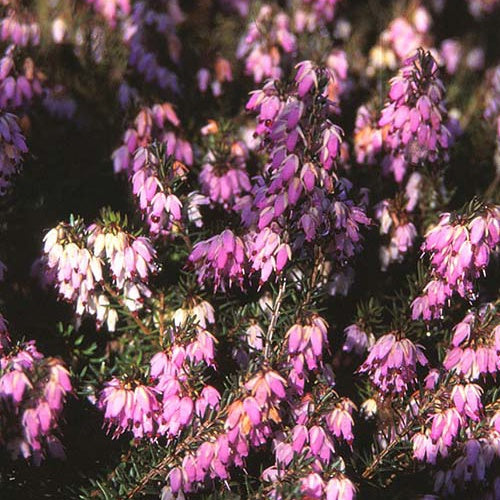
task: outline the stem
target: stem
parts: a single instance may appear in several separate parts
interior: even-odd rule
[[[105,283],[103,287],[118,303],[122,307],[126,309],[127,307],[120,295],[112,289],[109,285]],[[134,314],[130,314],[136,324],[141,330],[144,334],[149,335],[151,334],[151,330],[136,316]]]
[[[271,318],[266,335],[266,343],[264,353],[264,359],[268,360],[270,345],[271,347],[272,338],[276,325],[280,310],[283,297],[286,287],[286,278],[284,275],[281,280],[281,281],[276,299],[273,305],[273,309]]]
[[[154,479],[160,474],[167,471],[175,461],[181,453],[187,449],[200,438],[200,433],[202,432],[209,431],[211,426],[217,422],[220,415],[218,415],[215,419],[210,421],[205,424],[205,428],[201,427],[198,433],[188,438],[175,449],[175,454],[169,454],[165,457],[155,466],[150,469],[148,473],[144,475],[136,486],[128,492],[125,498],[128,499],[132,499],[141,491],[146,487],[148,483]]]
[[[402,440],[412,429],[415,420],[413,420],[405,426],[402,431],[398,433],[392,441],[388,444],[386,448],[379,453],[368,467],[363,471],[362,476],[363,479],[369,479],[373,477],[378,467],[384,459]],[[429,402],[420,409],[418,417],[422,416],[434,403],[442,394],[447,387],[441,387],[432,397]]]

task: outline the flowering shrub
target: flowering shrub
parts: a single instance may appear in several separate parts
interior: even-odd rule
[[[286,2],[141,0],[94,0],[31,2],[3,0],[0,4],[0,482],[1,498],[135,499],[242,498],[348,500],[382,498],[500,498],[500,306],[498,294],[500,227],[500,67],[495,57],[499,1],[408,1],[291,0]]]

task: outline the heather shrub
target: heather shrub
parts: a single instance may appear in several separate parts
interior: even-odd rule
[[[68,0],[40,1],[2,0],[0,10],[0,497],[82,499],[375,499],[500,498],[500,306],[498,297],[500,225],[500,65],[498,60],[500,4],[497,0],[427,0],[408,1],[296,0],[261,2],[242,0]]]

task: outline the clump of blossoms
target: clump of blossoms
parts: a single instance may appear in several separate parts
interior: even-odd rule
[[[290,54],[296,50],[296,37],[291,31],[289,17],[283,12],[275,12],[270,4],[263,4],[254,20],[250,23],[245,34],[241,39],[236,54],[239,59],[245,59],[245,73],[252,76],[255,82],[259,83],[269,78],[280,78],[282,74],[281,64],[283,55]]]
[[[4,42],[9,42],[21,47],[24,47],[30,45],[38,45],[40,42],[40,26],[33,20],[23,19],[19,17],[14,9],[9,9],[7,16],[0,20],[0,39]]]
[[[397,76],[392,79],[388,100],[383,110],[378,124],[382,128],[383,146],[387,153],[383,163],[384,171],[393,173],[396,180],[401,183],[409,165],[434,164],[448,159],[448,151],[451,141],[451,134],[446,126],[447,112],[444,103],[444,87],[438,76],[438,66],[430,52],[419,49],[414,55],[405,61]]]
[[[146,83],[153,83],[163,89],[168,89],[176,94],[180,91],[177,76],[171,67],[173,62],[174,66],[180,62],[181,44],[176,32],[176,27],[184,21],[184,15],[178,4],[177,0],[162,0],[152,1],[144,0],[138,2],[134,2],[131,8],[130,16],[126,16],[123,26],[123,37],[130,50],[129,59],[129,65],[142,75]],[[155,45],[149,41],[156,38],[161,40],[167,51],[157,51]],[[164,61],[164,55],[168,54],[168,58]]]
[[[125,131],[122,145],[114,151],[112,156],[115,173],[124,172],[130,177],[143,166],[143,161],[134,161],[134,156],[139,148],[147,148],[155,141],[165,145],[165,152],[167,156],[172,156],[177,160],[189,166],[193,164],[193,153],[191,145],[179,136],[180,121],[171,103],[164,103],[142,108],[136,117],[132,126]]]
[[[328,117],[333,105],[326,96],[328,83],[333,77],[328,69],[316,66],[310,61],[304,61],[297,66],[297,72],[290,88],[284,87],[281,82],[269,82],[259,91],[254,92],[246,107],[258,113],[256,133],[261,137],[261,148],[269,154],[269,160],[262,175],[256,179],[252,192],[251,203],[242,204],[242,221],[257,234],[267,229],[278,235],[282,244],[288,241],[291,251],[302,249],[320,236],[330,235],[331,239],[325,239],[325,249],[328,254],[334,255],[337,262],[351,259],[361,248],[361,227],[370,223],[361,206],[356,205],[349,197],[350,184],[347,180],[336,176],[335,163],[340,152],[341,131]],[[313,111],[309,115],[306,110]]]
[[[55,228],[48,232],[44,239],[44,261],[46,268],[46,280],[55,287],[61,299],[75,304],[76,315],[81,316],[88,314],[95,317],[98,327],[105,322],[110,331],[114,330],[119,315],[110,303],[110,296],[119,296],[127,308],[133,312],[141,309],[143,300],[151,294],[147,284],[150,275],[156,271],[156,252],[147,238],[141,236],[136,237],[122,230],[118,219],[112,214],[103,214],[103,221],[86,227],[81,219],[74,219],[67,223],[61,223]]]
[[[288,377],[290,385],[300,394],[304,392],[305,383],[308,377],[306,372],[318,369],[323,366],[322,361],[322,356],[325,346],[328,346],[327,334],[328,326],[325,320],[318,315],[313,315],[304,322],[304,324],[298,323],[291,326],[286,335],[286,343],[288,355],[288,361],[291,367]]]
[[[387,245],[381,246],[380,251],[380,257],[382,270],[385,271],[392,262],[401,262],[406,254],[413,246],[414,241],[417,235],[417,231],[413,223],[409,218],[409,215],[404,206],[400,206],[399,200],[384,200],[375,206],[375,217],[379,220],[380,226],[380,234],[389,236],[389,241]]]
[[[178,437],[184,428],[203,418],[207,409],[217,409],[221,395],[214,387],[207,385],[199,389],[195,387],[197,382],[192,373],[193,367],[202,363],[209,366],[214,362],[214,337],[199,324],[190,339],[183,342],[173,330],[168,332],[169,346],[167,350],[158,352],[150,359],[150,382],[146,384],[130,377],[114,378],[106,382],[97,402],[97,407],[104,411],[104,421],[108,431],[112,431],[115,438],[126,432],[131,432],[137,441],[144,438],[155,440],[162,436],[171,439]]]
[[[334,394],[321,394],[324,401],[322,407],[316,406],[313,398],[318,394],[306,393],[291,409],[292,419],[289,426],[277,433],[273,441],[273,449],[275,457],[275,464],[263,471],[262,476],[270,498],[279,498],[279,493],[284,493],[292,485],[309,498],[354,498],[356,489],[351,480],[344,474],[345,468],[343,460],[336,450],[336,445],[351,444],[353,438],[352,429],[354,424],[352,413],[356,408],[348,398],[340,399]],[[301,463],[308,465],[300,467]]]
[[[0,195],[4,195],[9,188],[13,177],[19,171],[23,155],[28,152],[26,144],[25,138],[21,130],[17,117],[11,113],[1,112],[0,117]]]
[[[234,465],[242,467],[251,447],[263,445],[271,434],[271,423],[278,424],[281,420],[277,405],[285,398],[285,380],[277,373],[271,370],[266,370],[258,373],[247,381],[242,388],[244,395],[231,403],[228,407],[222,430],[216,438],[205,441],[194,451],[187,454],[182,458],[182,464],[170,471],[168,478],[170,489],[172,493],[193,491],[198,483],[204,482],[209,478],[216,478],[225,479],[229,477],[229,468]]]
[[[425,366],[428,362],[421,346],[413,344],[412,341],[406,338],[399,338],[397,333],[388,333],[379,338],[375,344],[371,347],[367,358],[359,369],[359,373],[367,373],[373,385],[384,394],[397,393],[404,393],[410,386],[414,385],[417,379],[417,365]]]
[[[471,311],[454,327],[451,343],[443,361],[443,366],[448,370],[456,373],[467,380],[475,380],[486,377],[489,373],[493,378],[500,369],[498,353],[500,349],[500,326],[496,317],[496,312],[492,305],[485,305],[477,311]]]
[[[207,280],[213,282],[215,291],[219,288],[224,292],[227,286],[236,283],[243,288],[243,278],[245,274],[246,260],[245,247],[242,239],[234,234],[230,229],[226,229],[220,234],[195,244],[188,260],[196,271],[199,284],[203,284]]]
[[[4,109],[14,110],[30,104],[36,98],[41,96],[43,90],[42,83],[44,79],[44,75],[37,69],[33,60],[29,57],[25,58],[21,67],[15,63],[16,45],[9,45],[0,61],[0,106]]]
[[[183,205],[176,193],[176,188],[186,177],[188,170],[184,164],[172,158],[165,158],[165,153],[156,145],[149,148],[145,147],[138,148],[134,157],[134,173],[131,180],[133,193],[137,198],[139,207],[149,228],[150,234],[154,236],[167,236],[181,226]]]
[[[500,208],[496,205],[485,205],[473,203],[468,212],[461,215],[454,213],[445,213],[441,215],[438,223],[427,232],[421,250],[430,257],[431,271],[431,279],[425,286],[423,293],[412,302],[412,315],[414,319],[421,317],[426,320],[440,317],[444,307],[448,304],[455,293],[466,299],[473,297],[476,289],[475,282],[485,271],[493,254],[497,252],[500,239]]]
[[[211,123],[201,131],[207,136],[208,150],[203,162],[199,177],[201,192],[209,198],[211,202],[220,204],[226,208],[231,208],[243,195],[251,190],[251,186],[249,176],[246,170],[246,162],[248,158],[248,151],[246,145],[241,141],[234,140],[228,132],[221,130],[216,123]]]
[[[59,438],[59,426],[66,397],[72,390],[69,373],[60,360],[45,356],[38,351],[34,341],[13,343],[9,335],[4,318],[0,314],[0,401],[2,408],[0,415],[0,444],[6,448],[13,459],[23,457],[38,465],[48,455],[59,458],[64,458],[65,454]]]

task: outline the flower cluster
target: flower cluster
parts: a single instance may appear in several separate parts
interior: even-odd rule
[[[382,111],[379,125],[382,129],[383,145],[388,154],[384,160],[384,168],[393,173],[397,181],[401,182],[405,174],[408,164],[434,163],[448,158],[448,150],[451,141],[450,132],[446,126],[447,112],[444,103],[444,86],[437,74],[438,70],[437,64],[430,52],[419,49],[413,56],[406,60],[398,75],[391,80],[391,86],[389,92],[389,99]]]
[[[0,195],[4,195],[7,191],[11,183],[13,176],[19,171],[23,154],[27,152],[27,148],[24,136],[20,128],[17,117],[10,113],[2,112],[0,115]]]
[[[37,465],[48,454],[60,458],[64,457],[63,447],[58,438],[58,428],[66,396],[72,389],[68,371],[58,359],[44,357],[37,349],[34,341],[13,344],[6,329],[4,318],[0,314],[0,400],[2,407],[0,418],[0,443],[7,448],[14,459],[20,456],[31,459]]]
[[[164,89],[168,89],[176,93],[179,92],[179,88],[176,74],[165,65],[170,61],[161,62],[161,58],[166,52],[157,51],[148,44],[148,35],[152,32],[163,41],[170,59],[174,63],[178,63],[180,58],[181,43],[176,33],[176,26],[184,21],[184,16],[176,0],[159,0],[153,1],[143,0],[132,4],[131,13],[125,20],[123,28],[123,37],[130,50],[129,63],[137,72],[141,74],[146,82],[155,84]]]
[[[202,193],[208,197],[212,202],[220,204],[227,208],[232,208],[241,196],[251,190],[250,180],[246,168],[246,162],[248,158],[248,151],[246,145],[241,141],[234,141],[229,137],[214,124],[214,133],[208,133],[209,143],[209,148],[200,171],[199,180]]]
[[[203,419],[208,408],[217,408],[220,400],[220,395],[214,387],[206,385],[199,391],[195,391],[192,367],[201,363],[207,366],[213,366],[215,338],[205,329],[214,322],[213,309],[209,303],[196,301],[187,308],[178,309],[174,315],[175,328],[169,329],[164,340],[170,345],[167,350],[157,352],[150,360],[149,381],[147,385],[135,379],[128,377],[123,380],[115,377],[106,383],[99,396],[97,407],[104,411],[105,424],[109,431],[113,428],[113,436],[116,437],[130,430],[137,441],[143,438],[154,439],[164,436],[170,439],[177,437],[186,426],[191,425],[194,418]],[[188,336],[183,335],[188,331]]]
[[[89,314],[96,317],[98,327],[105,322],[110,331],[114,331],[118,316],[116,310],[110,305],[109,292],[115,289],[123,293],[123,301],[129,310],[135,311],[141,308],[144,297],[150,295],[150,291],[146,284],[151,273],[156,272],[155,251],[146,237],[135,237],[123,231],[116,223],[104,224],[96,223],[87,228],[80,219],[69,223],[62,223],[48,232],[44,239],[44,249],[47,281],[56,288],[61,299],[71,303],[75,303],[77,315]]]
[[[445,305],[456,291],[463,298],[470,298],[475,292],[475,282],[481,275],[488,265],[491,256],[497,249],[500,238],[500,206],[481,206],[469,216],[459,216],[455,214],[447,213],[442,214],[438,224],[427,232],[425,241],[422,246],[422,250],[430,256],[432,277],[423,290],[423,294],[415,299],[412,304],[412,314],[414,319],[422,317],[426,320],[439,317]]]
[[[30,22],[17,18],[15,10],[11,10],[6,17],[0,20],[0,39],[4,42],[9,42],[22,47],[30,45],[38,45],[40,42],[40,26],[34,21]]]
[[[296,50],[296,38],[290,29],[290,18],[283,12],[274,13],[271,5],[265,3],[260,9],[254,21],[250,23],[245,34],[241,39],[236,54],[239,59],[245,58],[245,71],[247,75],[252,75],[255,82],[259,83],[268,78],[278,79],[282,76],[281,62],[282,54],[290,54]]]
[[[172,156],[179,161],[189,166],[193,164],[193,154],[191,146],[188,142],[180,138],[176,133],[180,125],[180,121],[176,114],[172,105],[168,103],[157,104],[150,108],[143,107],[136,117],[133,126],[126,131],[123,137],[123,144],[112,153],[115,173],[124,172],[131,176],[144,165],[143,157],[139,155],[139,161],[134,161],[136,150],[141,147],[146,148],[156,141],[165,145],[166,156]]]
[[[286,484],[291,482],[299,487],[301,493],[309,498],[353,498],[355,491],[353,483],[343,474],[344,468],[342,460],[336,453],[335,442],[352,442],[353,436],[352,432],[353,422],[352,413],[355,407],[349,399],[338,400],[326,411],[321,412],[316,406],[311,393],[307,393],[292,408],[293,424],[283,432],[276,433],[273,443],[273,449],[276,463],[262,472],[263,480],[270,483],[270,498],[279,498],[278,491],[282,491]],[[303,459],[308,465],[305,471],[296,471],[294,466]]]
[[[287,349],[289,361],[291,368],[288,375],[289,381],[289,385],[295,389],[299,394],[303,394],[307,375],[306,370],[310,371],[318,369],[322,364],[322,357],[323,351],[328,344],[327,335],[328,326],[325,320],[317,315],[313,315],[306,324],[295,324],[291,326],[286,335]]]
[[[174,193],[176,184],[184,179],[187,173],[187,167],[182,163],[171,158],[163,162],[161,153],[151,148],[140,147],[136,152],[134,158],[134,173],[132,179],[132,190],[138,201],[139,207],[149,228],[150,234],[154,236],[168,236],[175,228],[181,224],[183,205],[178,196]]]
[[[207,477],[225,479],[229,477],[229,468],[233,465],[242,466],[251,446],[257,447],[263,445],[271,434],[271,422],[276,424],[281,421],[279,410],[279,404],[285,397],[285,381],[276,371],[270,371],[260,372],[247,381],[244,385],[245,396],[234,401],[227,407],[227,415],[224,421],[223,429],[215,439],[210,439],[203,442],[194,453],[189,453],[184,456],[181,465],[172,469],[168,477],[170,489],[174,494],[180,491],[188,492],[193,490],[197,483],[204,482]]]
[[[44,78],[42,74],[36,69],[34,61],[29,57],[24,59],[22,70],[16,67],[14,60],[16,49],[16,45],[10,45],[6,50],[0,62],[0,107],[4,109],[15,109],[20,108],[30,103],[36,97],[42,95],[42,82]]]
[[[197,273],[198,281],[201,284],[208,280],[213,281],[215,290],[219,288],[223,291],[234,283],[238,283],[240,287],[243,287],[243,279],[245,271],[245,263],[246,259],[244,243],[241,238],[237,236],[230,230],[226,229],[221,234],[213,236],[207,240],[196,243],[188,259],[189,263],[194,267]]]
[[[389,333],[379,338],[370,350],[367,358],[359,369],[359,373],[367,373],[375,387],[385,394],[396,393],[404,393],[410,386],[414,385],[417,375],[417,365],[427,366],[427,360],[424,354],[421,346],[413,344],[408,338],[399,338],[393,333]]]
[[[380,234],[389,236],[389,243],[385,246],[381,246],[380,253],[381,266],[383,271],[387,270],[390,263],[403,261],[404,256],[413,246],[414,241],[417,235],[417,231],[413,223],[409,219],[407,211],[391,200],[384,200],[375,207],[375,215],[380,224]]]
[[[327,118],[332,108],[331,103],[326,96],[328,83],[332,78],[331,72],[325,68],[317,67],[309,60],[299,64],[292,89],[287,92],[286,101],[281,97],[276,82],[268,82],[262,90],[253,93],[246,107],[258,113],[256,133],[261,137],[261,147],[268,152],[270,159],[264,170],[264,174],[257,178],[252,191],[252,207],[244,206],[242,212],[243,223],[260,231],[268,228],[290,239],[291,250],[303,247],[305,243],[312,242],[319,236],[333,236],[325,249],[340,261],[351,259],[361,248],[360,227],[370,223],[361,207],[355,205],[348,195],[350,184],[344,179],[338,178],[334,169],[341,143],[341,130]],[[312,109],[312,114],[305,113],[307,109]]]
[[[443,366],[448,370],[454,372],[467,380],[476,380],[489,374],[495,377],[500,368],[498,353],[500,349],[500,325],[491,320],[492,307],[485,306],[477,312],[469,312],[454,328],[450,347],[443,361]]]
[[[436,474],[434,488],[435,492],[448,496],[454,495],[472,485],[477,488],[484,486],[487,482],[487,474],[489,469],[493,468],[495,463],[500,456],[500,434],[493,432],[477,438],[473,438],[467,439],[460,447],[460,451],[458,457],[452,462],[451,467],[447,470],[439,470]],[[493,499],[498,497],[500,493],[500,484],[496,476],[491,489],[486,488],[485,498]]]
[[[461,384],[457,383],[451,391],[445,390],[439,397],[435,405],[431,407],[426,416],[426,422],[430,425],[412,436],[412,440],[414,457],[418,460],[435,464],[438,456],[447,457],[450,449],[458,438],[459,431],[480,420],[483,414],[483,405],[481,399],[483,392],[482,388],[475,384]],[[426,388],[435,389],[432,383],[428,383]]]

